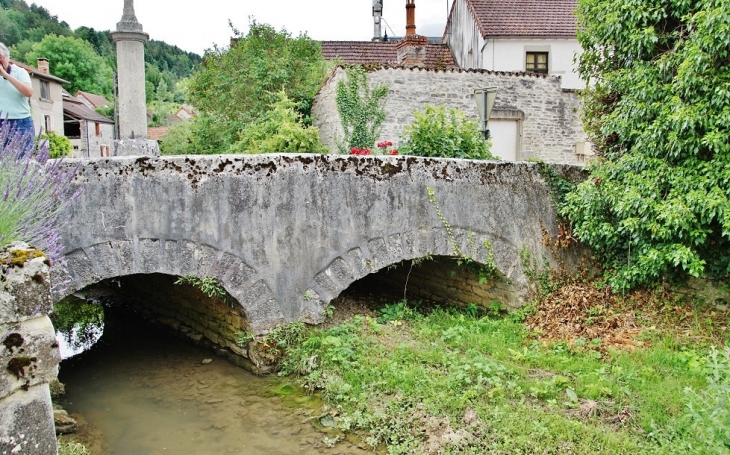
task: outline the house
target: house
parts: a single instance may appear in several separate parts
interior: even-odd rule
[[[49,72],[49,64],[47,59],[43,58],[37,60],[38,69],[20,62],[10,61],[15,65],[26,70],[31,76],[31,81],[33,88],[33,95],[30,99],[30,103],[35,130],[36,135],[51,131],[60,135],[64,135],[62,84],[66,84],[70,82],[52,75]]]
[[[108,107],[112,104],[107,100],[103,96],[78,90],[74,97],[81,102],[90,109],[95,110],[100,107]]]
[[[501,72],[533,72],[561,77],[563,89],[582,89],[584,85],[577,72],[574,59],[582,50],[577,38],[577,21],[574,12],[577,7],[577,0],[453,0],[444,35],[444,41],[450,49],[458,66],[465,69],[483,69]]]
[[[98,113],[86,105],[83,101],[72,96],[64,90],[63,99],[63,112],[64,134],[71,140],[75,157],[110,157],[114,148],[114,121]]]

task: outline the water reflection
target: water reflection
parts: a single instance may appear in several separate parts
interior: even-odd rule
[[[50,316],[56,331],[56,335],[62,359],[66,359],[89,349],[96,343],[103,334],[104,326],[104,310],[101,304],[84,299],[79,296],[72,295],[54,305],[53,312]]]

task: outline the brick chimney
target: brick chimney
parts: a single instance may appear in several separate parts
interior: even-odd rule
[[[37,61],[37,67],[40,72],[45,74],[49,74],[49,62],[47,58],[38,58]]]
[[[407,18],[406,27],[406,36],[416,35],[415,14],[415,0],[406,0],[406,14]]]
[[[427,38],[416,34],[415,15],[415,0],[406,0],[406,14],[407,18],[406,33],[405,37],[398,41],[396,48],[397,52],[397,61],[399,65],[411,67],[423,67],[425,58],[426,48],[428,42]]]

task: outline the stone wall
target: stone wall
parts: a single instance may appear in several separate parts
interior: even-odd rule
[[[211,298],[195,287],[187,284],[175,284],[177,277],[159,274],[149,275],[133,275],[120,278],[117,286],[112,285],[108,290],[123,297],[125,302],[129,304],[147,320],[166,326],[178,335],[187,338],[196,344],[212,349],[216,354],[227,358],[234,363],[258,374],[267,373],[273,368],[273,359],[261,352],[261,347],[257,342],[251,343],[247,340],[244,344],[238,345],[242,334],[252,335],[251,327],[241,307],[229,296],[224,299],[218,298]]]
[[[423,110],[426,104],[441,105],[460,110],[472,118],[479,119],[473,95],[474,89],[494,86],[499,89],[490,119],[517,119],[521,128],[521,144],[518,148],[517,160],[539,159],[552,163],[564,163],[581,164],[583,159],[575,154],[575,145],[586,140],[580,119],[580,103],[576,92],[561,90],[561,78],[527,73],[505,73],[482,70],[438,70],[395,68],[384,68],[367,72],[370,86],[385,84],[391,88],[385,102],[386,116],[378,141],[389,140],[397,144],[400,140],[404,128],[414,120],[414,111]],[[336,140],[343,137],[339,115],[335,100],[336,83],[345,77],[345,71],[338,66],[330,78],[326,80],[315,98],[312,113],[315,118],[314,125],[319,128],[321,141],[327,146],[336,151]]]
[[[40,252],[25,245],[16,243],[0,252],[0,273],[3,278],[0,283],[0,360],[2,367],[0,374],[0,454],[47,455],[56,454],[57,450],[49,383],[56,378],[60,357],[53,327],[47,315],[52,311],[49,268],[46,260]]]
[[[409,260],[401,266],[390,270],[382,271],[374,275],[372,279],[402,292],[405,287],[407,299],[425,299],[442,304],[462,306],[472,303],[484,308],[489,308],[493,302],[499,302],[502,308],[513,309],[516,295],[516,291],[514,285],[502,275],[498,273],[493,276],[487,276],[484,282],[480,283],[479,276],[472,268],[463,265],[459,266],[453,258],[438,257],[415,264],[411,269]]]

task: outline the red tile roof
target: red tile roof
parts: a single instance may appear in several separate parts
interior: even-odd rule
[[[91,103],[95,107],[105,106],[109,106],[110,102],[106,100],[103,96],[91,93],[85,92],[78,90],[75,96],[77,97],[83,97]]]
[[[90,109],[80,101],[70,96],[64,96],[63,103],[63,110],[64,114],[78,120],[84,120],[112,124],[114,123],[114,121]]]
[[[345,64],[377,64],[393,66],[398,66],[397,55],[397,41],[380,42],[364,41],[322,41],[322,52],[326,60],[333,60],[338,58]],[[441,68],[456,67],[453,57],[448,47],[444,44],[437,44],[429,43],[426,47],[426,54],[423,65],[427,68]]]
[[[26,70],[30,74],[35,77],[52,81],[56,82],[60,84],[67,84],[70,82],[55,76],[48,73],[44,73],[36,68],[18,61],[10,60],[10,64],[11,63],[20,67]]]
[[[566,37],[575,37],[577,33],[577,24],[574,12],[577,8],[577,0],[465,0],[476,21],[481,33],[482,37],[513,36]]]
[[[170,127],[148,127],[147,132],[147,137],[148,139],[160,141],[169,131]]]

